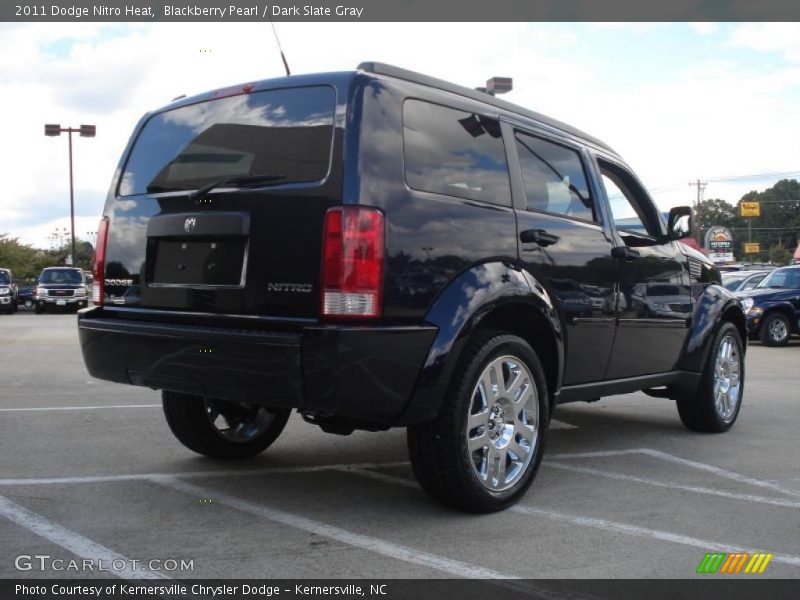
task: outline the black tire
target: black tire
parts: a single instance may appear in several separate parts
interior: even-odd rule
[[[207,401],[203,397],[175,392],[162,391],[162,403],[167,423],[175,436],[184,446],[197,453],[216,459],[240,459],[253,457],[266,449],[281,435],[290,415],[291,409],[275,409],[220,400]],[[240,418],[244,427],[250,427],[251,434],[237,439],[215,427],[211,416],[215,411]],[[256,413],[267,419],[262,425],[255,427]]]
[[[687,428],[694,431],[712,433],[720,433],[728,430],[735,423],[741,409],[745,378],[745,365],[743,347],[739,331],[731,322],[724,322],[715,336],[706,363],[695,397],[677,399],[677,406],[680,418]],[[715,367],[723,344],[728,339],[734,344],[739,366],[738,387],[735,394],[735,400],[729,400],[733,411],[728,413],[725,405],[718,405],[715,395]]]
[[[37,305],[35,308],[35,314],[40,315],[44,313],[45,311],[44,307]]]
[[[776,347],[784,346],[789,343],[791,336],[791,324],[786,315],[780,312],[771,312],[763,321],[758,334],[761,341],[765,346]],[[782,331],[782,336],[778,335]]]
[[[549,405],[546,381],[540,361],[531,346],[518,336],[488,331],[479,334],[468,344],[455,370],[437,420],[408,427],[407,440],[413,470],[423,489],[434,498],[446,505],[473,512],[486,513],[501,510],[516,503],[525,493],[535,477],[544,451]],[[467,435],[483,430],[483,438],[494,433],[494,416],[490,416],[486,427],[480,426],[468,431],[467,421],[472,412],[476,398],[480,398],[479,379],[489,365],[507,356],[525,364],[536,396],[524,404],[538,407],[537,423],[527,464],[519,465],[511,487],[497,491],[490,489],[479,477],[475,463],[476,455],[468,449]],[[485,466],[492,459],[488,445],[474,452],[485,455]],[[511,457],[503,450],[500,457],[504,465],[514,464]],[[508,398],[493,398],[493,404],[512,406]],[[507,408],[497,423],[504,423],[506,418],[513,418],[513,412]],[[514,405],[518,414],[525,414],[519,405]],[[512,438],[519,443],[515,429]],[[487,403],[487,414],[494,414]]]

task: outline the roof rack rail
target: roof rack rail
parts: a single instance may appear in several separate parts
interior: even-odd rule
[[[507,101],[495,97],[486,93],[423,74],[380,62],[369,61],[358,64],[358,70],[408,81],[459,95],[488,104],[507,111],[520,114],[563,132],[584,140],[609,151],[614,152],[606,143],[570,125]]]

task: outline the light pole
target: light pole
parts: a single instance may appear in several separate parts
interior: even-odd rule
[[[71,241],[71,266],[75,266],[76,251],[74,209],[73,165],[72,148],[72,133],[79,133],[81,137],[95,137],[96,133],[96,125],[82,125],[78,128],[67,127],[63,128],[58,124],[45,124],[45,135],[49,137],[54,137],[59,136],[63,132],[68,132],[69,164],[70,196]]]

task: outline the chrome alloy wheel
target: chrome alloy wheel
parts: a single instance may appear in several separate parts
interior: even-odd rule
[[[205,404],[207,416],[212,425],[221,437],[233,443],[246,443],[256,438],[267,429],[274,417],[273,413],[263,406],[220,400],[206,399]]]
[[[779,344],[783,342],[789,334],[786,321],[781,318],[775,318],[770,321],[768,333],[770,338],[774,343]]]
[[[714,368],[713,392],[716,411],[722,420],[727,423],[731,421],[736,413],[740,397],[741,375],[741,361],[738,346],[733,336],[729,334],[724,337],[719,345]]]
[[[472,392],[470,409],[467,418],[466,441],[474,474],[487,490],[502,491],[511,487],[522,477],[535,453],[538,436],[539,409],[538,396],[533,376],[523,361],[513,356],[507,355],[496,358],[486,366]]]

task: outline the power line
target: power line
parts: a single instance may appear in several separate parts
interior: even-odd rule
[[[722,177],[710,177],[706,179],[706,183],[740,182],[753,181],[753,182],[770,180],[784,178],[788,178],[791,176],[800,176],[800,171],[790,171],[788,172],[765,173],[745,175],[737,175]],[[651,192],[657,192],[680,188],[684,184],[676,182],[674,183],[669,183],[653,187],[647,189]]]

